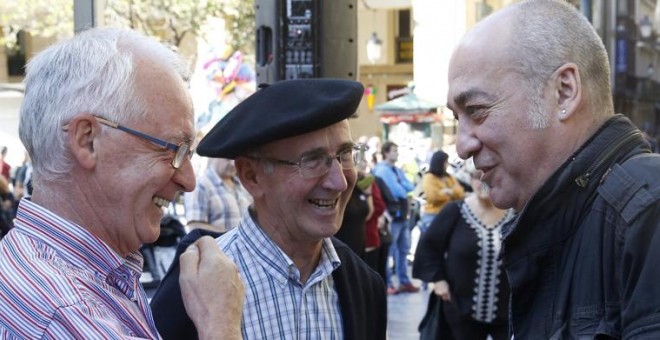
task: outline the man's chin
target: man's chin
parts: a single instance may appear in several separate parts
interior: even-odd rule
[[[147,244],[154,243],[159,238],[161,229],[160,228],[160,223],[155,226],[151,225],[150,224],[149,235],[144,235],[146,236],[144,240],[143,241],[142,239],[143,243]]]
[[[495,207],[502,209],[507,209],[515,207],[515,200],[514,200],[499,188],[494,188],[490,187],[489,197]]]

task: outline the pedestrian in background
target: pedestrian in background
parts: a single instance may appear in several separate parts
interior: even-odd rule
[[[370,174],[366,173],[366,161],[356,165],[358,177],[350,198],[345,209],[340,229],[334,236],[343,242],[357,254],[361,258],[365,260],[366,241],[367,229],[367,222],[374,213],[375,210],[373,192],[374,176]],[[383,209],[385,204],[381,201]]]
[[[27,184],[26,180],[29,180],[29,171],[31,174],[31,162],[28,154],[25,150],[25,155],[23,163],[18,167],[16,169],[14,176],[12,180],[12,184],[14,189],[14,193],[17,199],[19,200],[24,197],[29,197],[29,193],[27,191]]]
[[[398,147],[394,142],[388,141],[383,144],[381,151],[383,160],[377,164],[373,170],[373,173],[384,181],[392,195],[394,201],[386,202],[391,219],[390,226],[391,230],[392,240],[389,253],[393,260],[399,287],[395,287],[392,279],[393,271],[389,265],[387,268],[387,278],[388,294],[396,294],[400,292],[407,293],[414,293],[419,291],[419,288],[413,285],[408,274],[408,265],[407,256],[410,251],[411,243],[411,227],[408,220],[409,205],[408,198],[408,193],[414,189],[414,185],[406,177],[403,171],[395,165],[399,156]]]
[[[448,164],[448,154],[442,151],[436,151],[431,158],[428,172],[423,175],[422,180],[422,189],[424,200],[422,211],[420,228],[422,233],[426,231],[431,222],[447,203],[455,200],[459,200],[463,198],[465,194],[464,189],[456,178],[447,172]]]
[[[187,226],[191,229],[203,228],[217,232],[224,232],[236,227],[251,202],[251,198],[236,176],[236,169],[233,160],[221,158],[210,158],[207,163],[207,167],[198,178],[196,186],[192,193],[184,193],[184,203]]]
[[[494,340],[508,339],[508,300],[509,290],[500,256],[501,242],[501,229],[513,216],[512,211],[501,210],[495,207],[488,196],[489,192],[487,185],[480,181],[481,172],[473,169],[471,173],[471,184],[473,191],[463,200],[448,203],[434,219],[426,232],[421,235],[416,251],[413,267],[413,276],[426,282],[434,282],[432,299],[441,299],[442,311],[439,316],[445,319],[434,321],[446,323],[455,339],[487,339],[489,335]]]
[[[15,198],[11,190],[10,189],[8,181],[4,177],[0,176],[0,239],[2,239],[9,231],[13,226]]]
[[[5,161],[8,150],[9,149],[5,146],[1,146],[0,149],[0,175],[4,177],[7,182],[11,182],[11,166],[7,163]]]
[[[381,240],[381,225],[386,206],[378,181],[383,181],[372,174],[368,174],[374,178],[371,184],[371,193],[373,209],[365,224],[365,252],[364,261],[374,270],[380,274],[384,282],[386,281],[385,266],[385,261],[387,257],[388,246],[383,247],[387,240]],[[389,226],[385,225],[384,228],[388,228],[389,232]],[[385,255],[380,254],[383,250]],[[380,259],[383,255],[383,260]]]
[[[589,21],[568,2],[555,0],[534,0],[514,3],[479,22],[459,43],[450,60],[447,104],[458,120],[457,152],[463,160],[472,157],[477,168],[484,171],[481,180],[489,185],[491,201],[500,209],[513,208],[518,212],[515,221],[504,228],[503,258],[511,288],[510,325],[515,339],[635,338],[660,339],[660,266],[656,263],[660,256],[660,156],[652,153],[640,130],[627,117],[614,113],[609,60],[603,42]]]

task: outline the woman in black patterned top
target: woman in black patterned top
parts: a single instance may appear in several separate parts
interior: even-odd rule
[[[494,340],[508,339],[508,300],[509,288],[499,255],[501,244],[501,227],[513,217],[513,213],[494,207],[488,196],[488,187],[479,180],[481,172],[473,170],[471,182],[474,192],[461,201],[452,202],[445,206],[432,222],[427,232],[422,235],[418,244],[413,265],[413,276],[427,282],[434,282],[434,292],[443,302],[442,313],[455,339],[485,339],[490,335]]]

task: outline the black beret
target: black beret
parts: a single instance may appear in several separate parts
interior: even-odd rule
[[[363,87],[359,82],[347,80],[313,78],[281,81],[262,88],[240,103],[218,122],[201,141],[196,150],[201,156],[233,159],[250,149],[275,141],[325,128],[349,117],[355,113],[363,94]]]

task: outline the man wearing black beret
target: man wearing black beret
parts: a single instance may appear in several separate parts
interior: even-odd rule
[[[387,316],[385,286],[380,276],[359,259],[347,246],[332,237],[340,228],[344,211],[356,181],[356,163],[364,160],[364,148],[353,143],[347,118],[355,112],[362,97],[363,87],[355,81],[324,79],[286,80],[263,88],[237,106],[220,121],[200,143],[196,151],[203,156],[234,159],[240,181],[253,197],[253,202],[238,227],[217,238],[218,246],[236,263],[247,293],[242,322],[243,339],[385,339]],[[185,314],[178,289],[178,272],[176,261],[152,300],[152,308],[159,332],[165,338],[195,338],[195,327]]]

